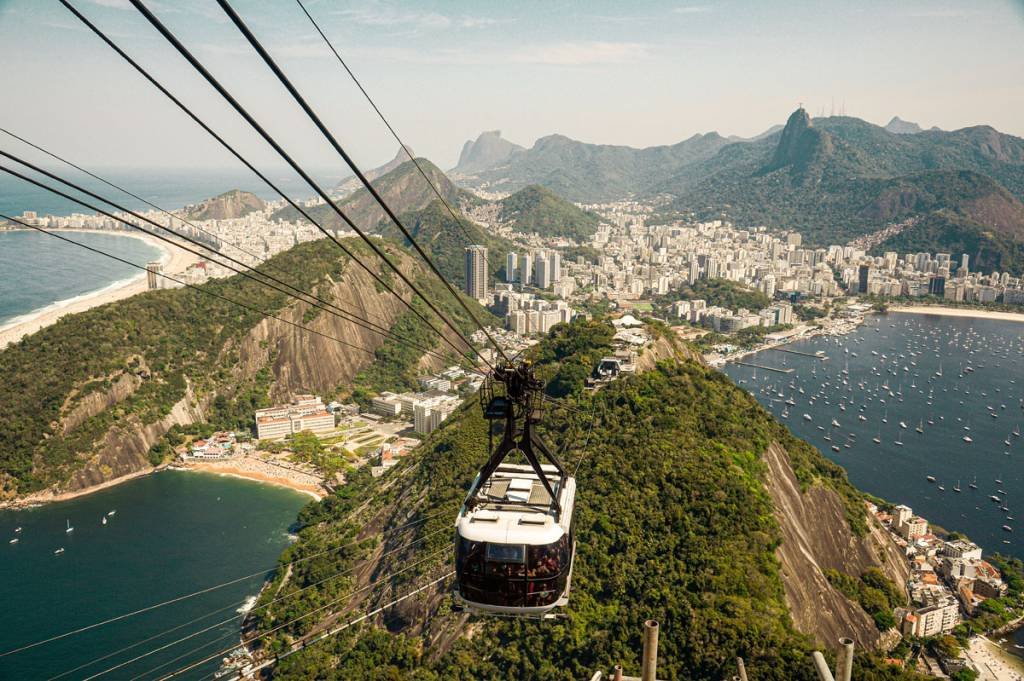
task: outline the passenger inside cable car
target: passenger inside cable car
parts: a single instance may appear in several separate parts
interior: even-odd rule
[[[510,544],[477,541],[461,538],[457,550],[458,581],[462,597],[470,602],[503,607],[542,607],[554,605],[565,592],[571,564],[571,542],[568,534],[563,534],[559,541],[544,545]]]

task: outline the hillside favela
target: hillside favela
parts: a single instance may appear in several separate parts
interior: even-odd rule
[[[0,0],[0,278],[0,679],[439,681],[1024,681],[1024,447],[1024,5],[1017,0],[862,2],[490,2],[386,0]]]

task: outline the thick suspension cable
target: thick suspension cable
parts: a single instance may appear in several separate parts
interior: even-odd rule
[[[455,575],[455,571],[450,571],[445,574],[377,608],[336,627],[330,628],[321,634],[311,639],[302,642],[298,647],[294,647],[286,652],[262,663],[252,668],[249,673],[270,667],[276,664],[281,660],[352,627],[359,623],[377,615],[401,602],[426,590],[431,587],[444,581]],[[230,681],[241,681],[243,675],[239,674],[233,677]]]
[[[295,288],[277,278],[256,270],[229,256],[217,253],[218,256],[239,264],[242,269],[220,261],[206,253],[202,253],[101,209],[9,169],[0,167],[5,172],[16,176],[41,188],[61,196],[80,205],[117,220],[130,227],[197,256],[211,261],[261,285],[279,292],[293,299],[329,313],[336,317],[411,347],[426,354],[430,354],[444,360],[444,356],[394,334],[390,330],[354,316],[344,310],[334,311],[316,302],[319,298]],[[8,158],[97,200],[110,205],[128,215],[197,246],[216,253],[214,249],[186,236],[182,235],[111,200],[94,193],[79,185],[0,149],[0,156]],[[250,272],[266,278],[300,294],[309,296],[313,301],[301,298],[275,285],[254,277]],[[333,306],[330,302],[324,301],[328,305]],[[462,356],[470,361],[470,357]]]
[[[396,576],[412,569],[448,550],[448,546],[444,547],[415,562],[409,564],[343,596],[306,613],[273,627],[265,632],[245,639],[240,642],[193,663],[187,667],[178,670],[162,678],[171,678],[215,659],[239,647],[248,645],[309,617],[330,607],[351,599],[354,595],[371,589]],[[143,654],[85,678],[81,681],[89,681],[162,651],[183,642],[212,629],[232,622],[237,618],[233,617],[176,640]]]
[[[450,571],[440,577],[386,604],[346,622],[338,627],[330,628],[315,639],[304,641],[297,648],[293,648],[275,659],[264,662],[253,670],[266,668],[273,665],[277,660],[289,656],[313,643],[317,642],[351,627],[416,594],[449,578],[454,575],[454,571]],[[161,677],[159,681],[166,681],[240,647],[236,645],[214,654],[166,676]],[[268,631],[241,644],[247,645],[253,641],[263,638],[280,629],[339,602],[346,599],[342,598],[328,604]],[[447,547],[415,563],[356,591],[365,590],[382,582],[387,579],[435,557],[447,549]]]
[[[436,306],[404,272],[392,262],[376,243],[345,214],[320,186],[247,111],[206,68],[140,0],[129,0],[150,23],[236,111],[326,203],[347,224],[354,230],[382,261],[387,266],[437,315],[439,319],[455,333],[457,337],[476,353],[480,359],[489,365],[483,356],[471,343],[457,326],[445,315]],[[69,0],[61,0],[66,5]]]
[[[286,274],[269,260],[197,225],[193,222],[172,212],[167,210],[137,194],[65,158],[58,154],[0,126],[0,131],[30,147],[134,199],[165,215],[172,220],[178,220],[193,229],[214,239],[219,243],[229,246],[263,264],[269,269]],[[371,316],[376,316],[386,322],[389,321],[371,312],[367,311]],[[354,314],[349,311],[344,311],[348,314]]]
[[[295,565],[363,543],[370,538],[365,538],[311,554],[284,564],[279,564],[199,590],[125,613],[42,640],[3,652],[0,657],[9,655],[33,648],[130,618],[203,595],[283,569],[289,569]],[[234,602],[224,607],[185,623],[164,631],[145,640],[135,643],[52,677],[56,679],[131,649],[188,625],[242,604],[244,601]],[[385,534],[391,534],[430,520],[445,514],[447,512],[438,512],[389,530]]]
[[[185,287],[224,301],[250,311],[333,341],[350,348],[358,350],[374,356],[375,352],[366,348],[356,345],[283,318],[268,312],[189,283],[185,282],[165,273],[155,272],[156,275]],[[0,218],[19,224],[109,258],[144,271],[149,271],[146,267],[65,237],[6,215],[0,213]],[[18,651],[10,651],[0,656],[10,654]],[[6,170],[0,165],[0,170]]]
[[[391,293],[416,316],[422,320],[427,326],[458,353],[463,354],[465,350],[459,347],[436,327],[427,316],[396,292],[393,287],[376,272],[371,269],[339,240],[312,217],[301,205],[296,202],[260,171],[223,138],[157,80],[67,0],[59,0],[72,14],[175,105],[269,187],[350,257],[372,277],[385,290]],[[470,344],[470,349],[475,351]]]
[[[343,68],[374,110],[406,155],[414,165],[436,196],[442,203],[465,235],[468,243],[472,243],[473,239],[460,218],[456,215],[454,210],[433,181],[427,174],[410,149],[400,137],[395,129],[385,116],[379,107],[338,51],[308,10],[302,0],[295,0],[300,8]]]
[[[331,132],[241,18],[226,0],[216,0],[220,6],[303,110],[332,147],[337,152],[384,211],[433,272],[446,287],[506,362],[509,358],[481,322],[463,298],[440,271],[409,231]],[[131,0],[136,7],[142,6],[141,0]]]

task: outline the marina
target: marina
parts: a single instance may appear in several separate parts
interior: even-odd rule
[[[1014,538],[1016,502],[1024,499],[1022,464],[1024,442],[1019,434],[1024,423],[1024,325],[1008,321],[893,313],[869,316],[864,324],[846,336],[818,336],[789,345],[779,371],[755,361],[729,364],[723,370],[787,424],[789,428],[846,469],[853,485],[891,502],[910,504],[945,530],[963,532],[989,552],[1024,557],[1024,544]],[[826,353],[842,355],[842,362],[820,362],[819,356]],[[791,409],[804,418],[788,418]]]
[[[782,368],[763,365],[740,361],[736,361],[735,364],[756,369],[785,374],[790,374],[794,372],[794,368]]]

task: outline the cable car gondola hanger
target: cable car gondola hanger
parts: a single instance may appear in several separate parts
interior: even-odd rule
[[[575,550],[573,515],[576,481],[538,435],[534,427],[543,420],[543,382],[537,378],[530,363],[524,362],[496,366],[481,389],[480,397],[485,420],[505,422],[500,442],[494,447],[491,427],[490,457],[475,479],[456,521],[456,567],[458,600],[468,611],[507,616],[552,617],[551,610],[567,605]],[[507,456],[520,451],[528,465],[505,463]]]

